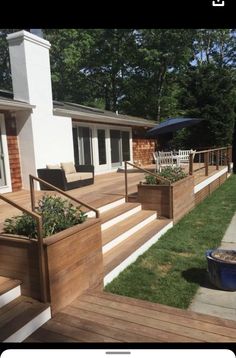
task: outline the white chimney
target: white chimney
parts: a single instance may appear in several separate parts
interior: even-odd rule
[[[16,121],[17,125],[21,164],[21,168],[23,183],[23,187],[27,188],[29,185],[29,174],[37,175],[37,168],[45,168],[46,164],[70,161],[74,161],[71,118],[57,117],[53,115],[53,105],[51,81],[50,61],[49,56],[50,43],[42,38],[26,31],[20,31],[6,36],[9,44],[10,57],[14,99],[27,102],[35,106],[31,113],[26,111],[18,112]]]
[[[50,43],[44,39],[26,31],[20,31],[7,36],[7,38],[9,45],[11,68],[13,88],[14,95],[14,99],[28,102],[30,104],[43,106],[46,112],[50,111],[52,115],[52,92],[51,81],[50,62],[49,55]]]

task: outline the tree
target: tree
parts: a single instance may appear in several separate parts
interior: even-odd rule
[[[186,116],[195,117],[199,117],[205,119],[200,124],[188,130],[188,135],[185,139],[189,146],[194,147],[210,147],[223,146],[231,144],[232,140],[235,118],[235,107],[236,99],[235,82],[234,82],[231,69],[225,68],[220,68],[213,64],[206,64],[199,67],[191,67],[186,75],[184,79],[185,89],[183,93],[182,102]]]
[[[162,114],[162,104],[163,96],[168,94],[167,84],[173,84],[172,80],[176,74],[186,67],[191,59],[193,59],[193,30],[173,29],[147,29],[136,31],[136,52],[133,67],[133,71],[131,74],[131,88],[129,82],[127,85],[129,92],[135,89],[134,101],[132,101],[133,94],[129,93],[129,104],[126,97],[124,101],[126,109],[133,111],[138,104],[139,98],[139,93],[143,108],[141,113],[148,117],[160,121]]]
[[[0,88],[7,90],[12,90],[11,72],[10,69],[10,60],[9,55],[8,44],[6,38],[7,34],[17,31],[19,30],[15,29],[0,29]]]

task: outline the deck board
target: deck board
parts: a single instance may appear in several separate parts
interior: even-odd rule
[[[49,342],[54,340],[54,335],[62,341],[93,342],[205,342],[231,342],[235,341],[236,335],[236,322],[206,315],[192,312],[158,304],[95,290],[86,292],[57,314],[49,321],[29,337],[26,341]],[[47,336],[46,332],[51,332]]]
[[[83,201],[88,204],[98,208],[125,197],[125,178],[123,172],[112,172],[114,173],[96,175],[94,184],[76,189],[68,191],[69,194],[74,197]],[[4,194],[5,196],[26,208],[30,209],[30,195],[29,190],[20,190],[20,191]],[[19,215],[20,211],[14,208],[8,204],[0,200],[0,229],[2,228],[2,224],[5,219],[14,215]],[[128,194],[137,193],[137,184],[144,179],[145,173],[132,173],[128,173]],[[204,169],[194,172],[194,177],[195,185],[206,179]],[[217,172],[214,166],[209,166],[209,177]],[[45,191],[35,191],[37,199],[41,198]],[[154,165],[145,167],[147,170],[154,170]],[[198,164],[194,162],[194,169],[198,169]],[[188,171],[188,166],[185,166],[185,170]],[[47,193],[53,193],[55,192],[47,191]],[[224,168],[223,166],[218,169]]]

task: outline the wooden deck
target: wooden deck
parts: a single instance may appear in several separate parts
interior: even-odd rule
[[[179,309],[145,301],[98,291],[89,291],[81,296],[61,311],[52,319],[46,323],[25,340],[25,342],[185,342],[235,342],[236,338],[236,322],[206,315]]]
[[[87,203],[97,208],[101,207],[120,199],[124,198],[125,194],[125,187],[124,172],[112,172],[114,173],[103,174],[95,176],[95,183],[92,185],[68,191],[70,195]],[[26,208],[30,208],[30,195],[28,189],[5,194],[8,198],[25,207]],[[129,194],[136,193],[137,191],[137,184],[144,179],[145,173],[131,172],[128,175],[128,190]],[[14,215],[19,215],[20,211],[12,207],[8,204],[0,200],[0,225],[5,219]],[[198,184],[206,179],[203,168],[194,173],[194,177],[195,185]],[[209,166],[209,177],[217,172],[214,166]],[[40,198],[45,192],[36,191],[36,198]],[[155,167],[154,165],[145,167],[148,170],[153,171]],[[194,164],[194,169],[198,168],[198,164]],[[188,170],[187,164],[184,169]],[[223,166],[218,169],[224,168]]]

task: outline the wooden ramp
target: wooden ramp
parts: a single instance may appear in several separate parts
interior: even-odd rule
[[[64,309],[25,340],[25,342],[235,342],[236,338],[236,322],[206,315],[192,312],[145,301],[112,294],[99,291],[89,291],[77,299]]]

